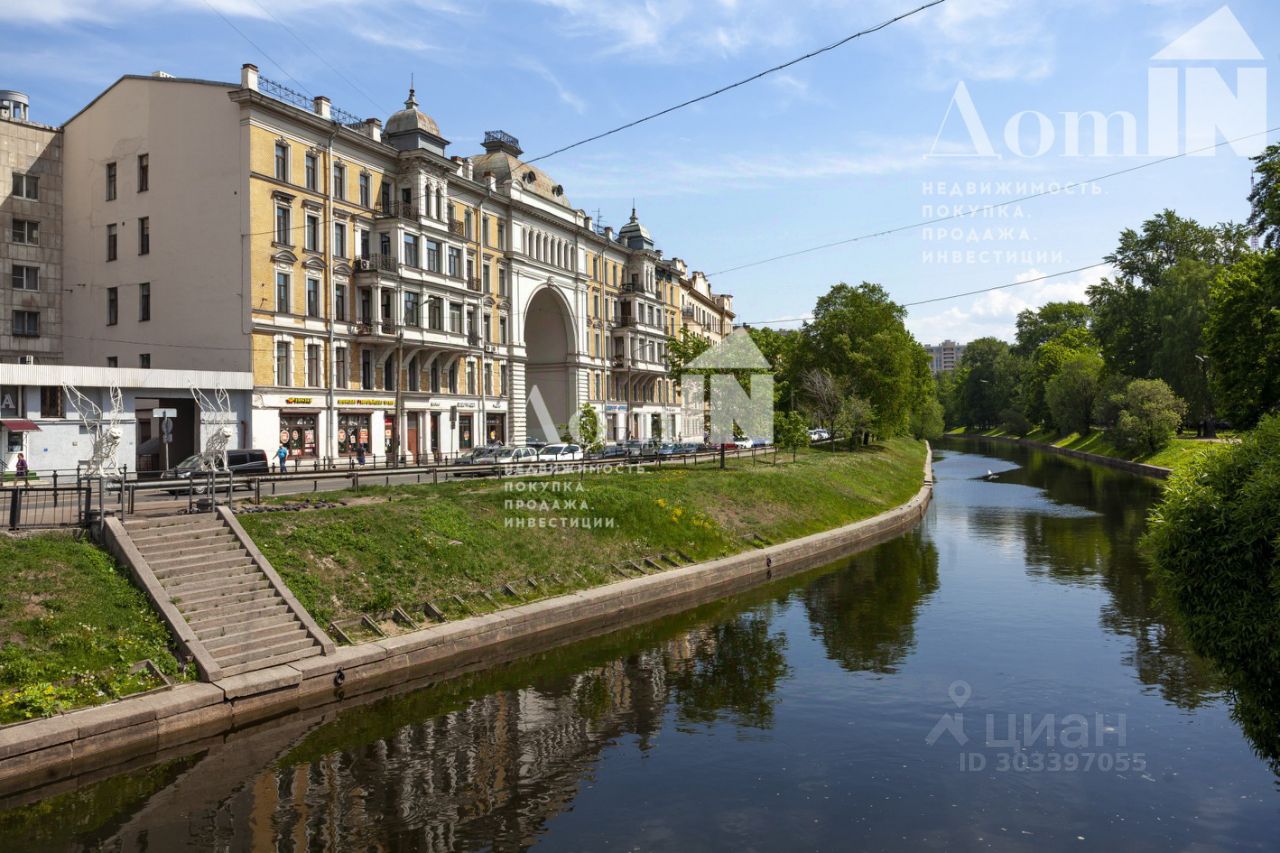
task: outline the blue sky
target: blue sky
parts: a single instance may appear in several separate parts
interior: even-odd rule
[[[809,246],[922,221],[940,205],[979,205],[1009,200],[1020,184],[1078,181],[1150,160],[1148,69],[1173,69],[1183,117],[1195,86],[1214,104],[1223,100],[1205,74],[1227,81],[1237,122],[1217,134],[1280,124],[1274,93],[1279,87],[1280,6],[1272,0],[1234,0],[1228,8],[1257,57],[1231,35],[1219,0],[949,0],[940,7],[762,81],[540,164],[565,185],[570,201],[618,227],[625,221],[633,198],[662,249],[709,273]],[[176,75],[235,80],[241,62],[253,61],[269,76],[357,114],[385,117],[402,103],[412,73],[423,108],[438,121],[455,154],[475,153],[484,130],[503,129],[518,136],[530,157],[758,71],[917,5],[920,0],[613,0],[166,0],[8,0],[6,37],[0,44],[0,85],[29,93],[35,119],[60,124],[121,74],[163,70]],[[1212,222],[1246,217],[1250,164],[1230,147],[1101,182],[1096,193],[1058,195],[1004,208],[1003,216],[961,219],[940,239],[919,228],[713,277],[714,288],[734,294],[740,320],[757,323],[803,316],[834,281],[877,281],[904,303],[1097,263],[1114,245],[1118,231],[1165,207]],[[1017,310],[1055,298],[1079,298],[1100,270],[913,309],[908,324],[921,341],[1011,334]],[[1096,156],[1088,132],[1078,154],[1068,154],[1068,112],[1132,113],[1137,151],[1124,152],[1117,117],[1108,150]],[[976,135],[955,100],[962,82],[993,156],[937,156],[975,153]],[[1262,110],[1237,87],[1240,72],[1269,85]],[[1172,60],[1151,58],[1215,12],[1214,26],[1183,39]],[[1182,123],[1167,144],[1186,149]],[[1005,127],[1025,110],[1010,139]]]

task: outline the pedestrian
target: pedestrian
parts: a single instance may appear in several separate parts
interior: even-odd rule
[[[20,479],[29,486],[28,478],[29,474],[28,464],[24,454],[20,452],[17,456],[15,467],[15,479]]]
[[[282,442],[276,454],[278,461],[279,470],[281,474],[287,473],[287,459],[289,452],[287,446]]]
[[[356,456],[357,462],[360,466],[364,466],[366,461],[365,446],[363,442],[357,443],[357,451]]]

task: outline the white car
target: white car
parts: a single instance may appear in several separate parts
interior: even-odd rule
[[[581,445],[573,444],[552,444],[545,447],[538,453],[537,462],[551,462],[555,463],[562,462],[581,461],[585,457]]]
[[[820,428],[816,428],[808,431],[808,434],[811,441],[824,441],[830,438],[830,436],[827,430]]]
[[[539,453],[537,449],[532,447],[509,447],[501,450],[492,461],[498,464],[531,464],[538,461]]]
[[[734,440],[734,445],[739,449],[750,449],[754,446],[754,442],[752,438],[747,436]]]

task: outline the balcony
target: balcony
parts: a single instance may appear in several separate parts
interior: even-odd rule
[[[465,222],[458,220],[450,220],[448,224],[448,229],[451,234],[462,237],[468,236],[466,233]]]
[[[465,278],[466,285],[468,290],[474,292],[478,293],[482,292],[481,279],[475,276]]]
[[[394,274],[399,272],[400,264],[397,258],[392,255],[375,254],[367,258],[357,258],[352,262],[357,276],[366,273],[389,273]]]
[[[376,215],[381,218],[389,218],[396,217],[412,221],[416,221],[426,215],[422,206],[413,203],[400,201],[386,204],[379,208]]]
[[[687,319],[692,319],[695,315],[695,309],[691,306],[684,306],[681,310],[682,316]]]

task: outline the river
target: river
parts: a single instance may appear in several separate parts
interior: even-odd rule
[[[1280,835],[1280,786],[1232,718],[1230,697],[1210,665],[1189,652],[1157,600],[1137,545],[1159,485],[1134,476],[1014,446],[965,443],[938,449],[934,502],[916,531],[835,565],[660,621],[545,653],[498,669],[338,710],[294,715],[115,776],[0,811],[0,849],[439,850],[745,850],[848,849],[1068,850],[1275,849]]]

